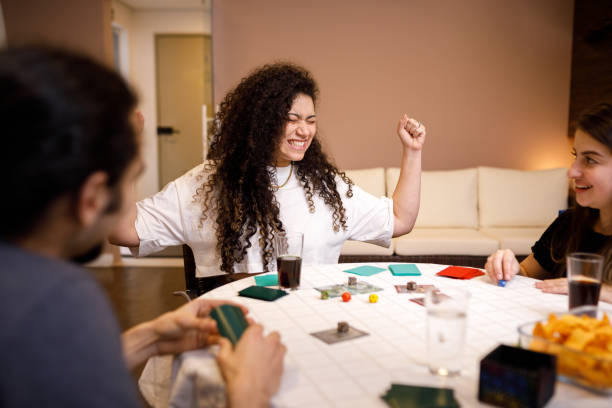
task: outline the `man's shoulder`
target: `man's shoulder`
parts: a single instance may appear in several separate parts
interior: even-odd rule
[[[0,354],[0,365],[12,374],[0,379],[0,386],[4,391],[3,400],[7,406],[35,406],[37,401],[46,401],[47,405],[72,407],[77,406],[105,407],[112,406],[138,406],[137,395],[122,357],[119,328],[105,295],[95,280],[84,269],[69,263],[44,257],[6,245],[0,244],[0,257],[3,261],[0,267],[0,319],[3,323],[3,329],[0,333],[0,347],[7,352]]]
[[[0,280],[2,284],[0,287],[3,290],[15,290],[24,291],[28,287],[35,292],[47,290],[49,286],[54,286],[63,282],[69,281],[74,283],[76,281],[84,281],[91,282],[92,278],[86,274],[84,270],[78,266],[65,261],[44,256],[10,245],[4,243],[0,243],[0,258],[4,261],[0,265]]]
[[[95,315],[97,309],[102,316],[108,316],[110,308],[98,284],[84,269],[64,261],[51,259],[10,246],[2,244],[0,248],[0,257],[3,261],[0,267],[0,316],[6,328],[12,328],[5,332],[5,339],[20,331],[19,327],[26,326],[34,321],[54,321],[66,324],[73,320],[84,320]]]

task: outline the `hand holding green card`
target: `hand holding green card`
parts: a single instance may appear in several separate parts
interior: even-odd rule
[[[215,307],[211,310],[210,315],[217,323],[217,328],[220,335],[229,339],[232,343],[234,347],[248,326],[248,324],[241,309],[236,306],[226,304]]]

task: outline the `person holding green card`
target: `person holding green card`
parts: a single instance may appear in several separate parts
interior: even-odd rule
[[[2,326],[0,333],[0,406],[5,407],[140,407],[141,403],[130,371],[151,356],[176,353],[206,347],[218,336],[217,324],[210,316],[212,308],[229,302],[199,298],[175,310],[133,327],[121,335],[110,305],[100,286],[90,273],[70,261],[89,261],[99,254],[109,232],[129,207],[134,182],[142,171],[141,142],[134,125],[135,96],[117,73],[84,56],[52,48],[25,47],[0,51],[0,117],[6,139],[0,154],[0,171],[4,174],[3,185],[11,197],[0,201],[0,319]],[[265,336],[260,325],[250,324],[234,348],[227,338],[219,339],[218,365],[226,381],[227,396],[232,407],[267,407],[280,382],[286,349],[276,331]]]

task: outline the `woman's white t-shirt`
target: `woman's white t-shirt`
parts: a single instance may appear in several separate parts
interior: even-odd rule
[[[293,171],[286,184],[275,192],[280,211],[280,219],[286,231],[296,231],[304,233],[303,264],[324,264],[337,263],[343,243],[347,240],[363,241],[386,247],[390,247],[394,221],[392,200],[385,197],[377,198],[354,185],[351,199],[345,195],[348,187],[340,177],[336,177],[336,184],[346,212],[347,230],[332,231],[332,211],[317,194],[312,195],[316,212],[310,213],[303,187]],[[137,203],[137,216],[135,225],[140,241],[140,247],[132,252],[137,256],[145,256],[171,246],[186,244],[193,250],[196,266],[196,276],[201,277],[225,274],[220,268],[221,261],[216,251],[215,221],[209,217],[202,222],[202,202],[194,199],[197,190],[207,180],[208,174],[201,164],[167,185],[158,193]],[[234,266],[234,272],[258,273],[264,271],[259,243],[259,233],[250,238],[252,244],[242,262]],[[283,183],[289,175],[289,168],[277,168],[277,178]]]

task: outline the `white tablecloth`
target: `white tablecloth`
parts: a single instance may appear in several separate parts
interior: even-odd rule
[[[386,407],[380,396],[394,383],[453,388],[460,404],[465,407],[484,406],[477,398],[480,359],[499,344],[518,345],[517,327],[523,323],[546,318],[549,313],[564,312],[568,306],[567,296],[546,294],[534,288],[534,279],[517,276],[504,288],[491,284],[486,276],[464,281],[434,276],[446,266],[431,264],[417,264],[423,276],[393,276],[388,270],[372,276],[357,278],[383,288],[376,304],[369,303],[367,294],[355,296],[346,304],[337,298],[322,301],[316,287],[346,282],[349,275],[343,271],[359,264],[336,264],[303,267],[300,289],[273,302],[269,302],[236,296],[239,290],[254,284],[254,278],[247,278],[216,289],[204,295],[208,298],[231,299],[248,307],[252,318],[263,323],[267,331],[278,330],[288,349],[280,390],[271,402],[278,407]],[[425,341],[426,319],[425,309],[408,299],[419,295],[398,294],[393,285],[404,284],[411,279],[421,284],[433,284],[442,289],[449,286],[461,286],[472,293],[468,314],[467,342],[463,358],[464,371],[460,377],[442,378],[430,374],[426,365],[427,354]],[[223,406],[225,402],[223,383],[214,359],[215,349],[188,352],[176,357],[157,357],[150,359],[139,382],[143,396],[155,407]],[[557,382],[555,395],[547,407],[612,407],[612,397],[603,397],[575,386]],[[367,331],[370,335],[350,341],[329,345],[308,334],[336,327],[338,321],[346,321],[353,327]],[[375,266],[386,267],[387,263],[368,263]]]

